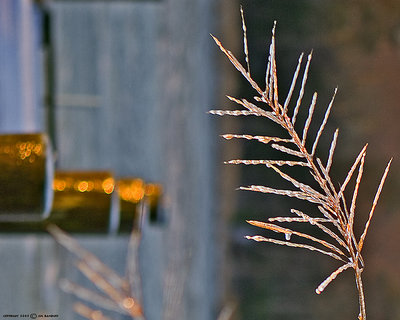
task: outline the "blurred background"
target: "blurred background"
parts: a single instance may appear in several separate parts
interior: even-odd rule
[[[47,176],[76,172],[102,173],[103,182],[138,178],[161,186],[163,195],[157,216],[144,220],[141,230],[141,242],[138,254],[145,319],[339,319],[356,318],[358,306],[353,276],[350,271],[343,273],[319,296],[314,289],[338,266],[325,257],[310,252],[249,241],[243,237],[263,232],[245,223],[247,219],[265,220],[269,217],[286,215],[303,204],[285,198],[235,190],[239,185],[260,184],[278,187],[281,180],[264,167],[223,166],[223,161],[231,159],[268,159],[274,155],[269,147],[249,141],[222,141],[219,135],[225,133],[273,134],[275,129],[268,121],[256,118],[221,118],[207,114],[207,110],[235,108],[224,95],[252,99],[254,93],[214,44],[209,34],[213,34],[244,63],[239,7],[243,5],[247,25],[251,67],[253,78],[262,84],[273,21],[277,20],[277,54],[279,93],[286,96],[299,54],[314,51],[304,102],[310,101],[314,90],[320,94],[314,119],[321,120],[336,86],[339,92],[318,153],[325,160],[333,132],[339,127],[340,131],[332,172],[336,184],[341,182],[364,144],[369,143],[365,172],[358,202],[356,233],[361,233],[386,163],[393,156],[394,161],[367,238],[364,253],[366,265],[364,276],[368,316],[373,319],[400,319],[399,199],[396,195],[399,173],[397,160],[399,152],[398,103],[400,92],[400,4],[394,0],[379,1],[247,0],[192,0],[126,0],[122,1],[74,0],[0,0],[0,134],[42,133],[48,136],[49,162]],[[60,279],[65,278],[90,287],[90,283],[76,269],[73,256],[60,247],[38,224],[32,224],[28,216],[33,212],[44,213],[46,204],[39,204],[16,222],[11,221],[13,205],[0,213],[0,264],[2,272],[0,300],[0,315],[27,313],[53,313],[64,319],[81,319],[71,308],[76,298],[58,288]],[[75,224],[65,224],[72,219],[63,217],[65,208],[56,210],[57,186],[42,181],[36,189],[39,199],[49,197],[46,188],[55,192],[49,220],[57,214],[57,224],[65,227],[81,244],[122,275],[128,270],[129,235],[116,228],[110,228],[108,219],[97,229],[92,224],[122,208],[115,207],[110,196],[104,207],[92,209],[97,200],[79,203],[69,198],[65,201],[74,205]],[[11,181],[20,189],[15,205],[30,198],[31,185],[3,170],[1,184],[3,198]],[[104,311],[111,319],[127,319],[121,314]],[[305,121],[307,109],[298,118]]]

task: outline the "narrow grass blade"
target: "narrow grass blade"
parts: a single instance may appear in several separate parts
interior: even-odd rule
[[[247,116],[251,115],[258,116],[262,116],[257,112],[245,110],[211,110],[207,112],[214,115],[222,116],[226,115],[233,116]]]
[[[276,167],[272,165],[266,165],[271,168],[276,172],[284,179],[292,183],[292,184],[303,192],[307,194],[311,197],[318,199],[321,199],[326,200],[326,197],[309,186],[298,181],[280,170]]]
[[[292,118],[292,123],[294,126],[298,114],[301,103],[304,93],[305,87],[307,80],[309,68],[312,57],[312,51],[308,56],[308,58],[304,72],[301,86],[299,94],[294,111]]]
[[[268,166],[273,165],[280,166],[284,166],[286,165],[291,167],[296,166],[308,167],[309,165],[308,163],[304,162],[294,161],[274,160],[248,160],[236,159],[234,160],[230,160],[223,163],[228,164],[235,164],[256,165],[266,165]]]
[[[317,133],[312,149],[311,155],[314,156],[316,151],[317,146],[320,138],[325,127],[329,117],[333,103],[337,93],[337,87],[335,90],[332,98],[325,113],[323,121]]]
[[[277,70],[276,63],[276,59],[275,52],[276,54],[275,45],[275,39],[276,21],[274,21],[274,23],[272,31],[271,50],[270,54],[271,58],[271,74],[272,78],[273,94],[273,98],[275,110],[275,112],[278,112],[278,109],[281,108],[280,103],[279,105],[278,91]]]
[[[78,261],[76,265],[81,272],[99,289],[103,292],[107,294],[113,301],[117,303],[117,304],[124,299],[124,295],[107,281],[103,276],[96,272],[92,269],[86,263],[82,261]]]
[[[227,98],[232,101],[242,106],[250,111],[257,112],[258,112],[261,114],[262,114],[266,111],[265,110],[248,101],[245,99],[238,99],[234,97],[228,95]]]
[[[367,143],[360,152],[357,157],[355,161],[347,174],[347,175],[342,185],[338,194],[339,199],[341,196],[343,199],[343,194],[354,172],[362,158],[365,157],[366,149],[368,145]]]
[[[250,76],[243,66],[239,63],[235,56],[230,51],[225,49],[222,44],[217,38],[212,35],[211,35],[214,40],[220,49],[228,58],[235,67],[246,79],[253,88],[261,95],[263,95],[263,92],[258,85]]]
[[[346,256],[343,252],[343,251],[338,248],[334,245],[326,241],[307,234],[290,229],[279,226],[274,224],[263,222],[251,220],[248,220],[247,223],[258,227],[287,235],[287,234],[291,235],[295,235],[302,238],[310,240],[319,244],[335,252],[340,255],[345,256]]]
[[[272,144],[271,147],[284,153],[286,153],[300,158],[304,158],[306,157],[303,153],[286,147],[276,144]]]
[[[141,231],[134,231],[134,230],[130,233],[127,251],[126,266],[126,277],[130,286],[129,296],[135,297],[135,301],[143,307],[143,295],[141,271],[140,260],[141,245],[142,239],[142,235]]]
[[[84,318],[91,320],[110,320],[112,319],[108,317],[103,314],[100,310],[96,310],[92,309],[84,304],[79,302],[78,302],[73,305],[73,310],[78,314]]]
[[[272,104],[273,102],[272,103],[273,99],[274,91],[273,84],[274,80],[273,75],[273,62],[272,60],[273,58],[271,54],[273,45],[271,41],[271,43],[269,49],[269,71],[268,95],[267,97]]]
[[[94,255],[90,252],[80,246],[78,242],[73,238],[56,226],[54,225],[49,225],[47,229],[51,235],[55,238],[55,240],[65,248],[74,254],[87,264],[90,268],[103,275],[113,286],[121,288],[127,292],[129,291],[129,285],[127,281],[112,270],[103,263]]]
[[[246,239],[253,240],[257,242],[268,242],[280,245],[284,245],[286,246],[300,248],[307,249],[312,251],[316,251],[325,255],[327,255],[337,260],[345,262],[341,257],[334,253],[323,250],[320,249],[310,245],[300,244],[287,241],[283,241],[275,239],[270,238],[266,238],[262,236],[257,235],[255,236],[246,236]]]
[[[333,137],[330,147],[327,163],[326,168],[326,170],[329,174],[330,169],[332,165],[333,157],[337,142],[338,135],[339,131],[339,129],[336,129],[336,130]]]
[[[312,101],[310,106],[308,116],[303,130],[302,141],[302,145],[305,146],[307,135],[312,119],[315,108],[316,103],[317,99],[317,93],[316,91],[313,95]]]
[[[318,157],[317,160],[317,164],[318,164],[321,171],[323,175],[323,176],[327,183],[330,189],[330,192],[335,196],[333,197],[337,198],[337,193],[334,185],[333,184],[331,179],[326,169],[323,165],[321,160]]]
[[[245,57],[245,60],[247,64],[247,72],[250,78],[251,74],[250,71],[249,56],[248,49],[247,34],[247,30],[245,22],[243,9],[241,5],[240,9],[242,25],[243,35],[243,41]]]
[[[99,289],[109,296],[109,298],[113,300],[127,315],[136,316],[142,316],[142,311],[140,305],[131,297],[120,291],[114,287],[103,277],[98,273],[93,270],[83,261],[79,261],[77,264],[78,269]]]
[[[320,284],[316,290],[315,290],[317,294],[321,294],[328,285],[341,273],[347,269],[354,266],[354,262],[350,262],[340,267],[336,270],[326,279]]]
[[[328,219],[332,220],[332,222],[336,227],[344,238],[346,234],[346,230],[342,227],[337,218],[335,220],[335,217],[337,217],[337,213],[335,212],[329,207],[318,206],[319,211],[323,214],[322,215]]]
[[[352,231],[353,228],[355,212],[357,196],[358,196],[358,192],[363,173],[365,158],[366,153],[364,153],[361,160],[355,186],[352,198],[352,201],[350,209],[349,226],[349,227]]]
[[[268,218],[268,221],[271,222],[291,223],[293,222],[296,223],[310,223],[310,220],[305,218],[297,217],[271,217],[273,218]],[[328,223],[332,222],[331,220],[323,218],[312,218],[314,222],[313,224],[315,224],[315,222]]]
[[[261,108],[260,108],[252,103],[251,103],[245,99],[240,100],[230,96],[227,96],[228,99],[232,101],[237,103],[237,104],[241,105],[250,111],[258,113],[261,117],[262,116],[266,117],[275,122],[279,124],[281,124],[280,120],[276,117],[276,115],[272,112],[267,111]]]
[[[268,58],[266,70],[265,75],[265,97],[269,97],[270,93],[270,82],[271,64],[271,58],[269,54]],[[269,51],[271,50],[269,45]]]
[[[293,92],[296,84],[299,72],[304,54],[305,53],[301,53],[300,57],[299,57],[297,66],[294,74],[292,80],[290,88],[288,94],[284,103],[284,111],[286,114],[288,107],[289,103],[290,103]]]
[[[375,195],[372,207],[369,214],[369,217],[366,224],[363,232],[360,238],[358,246],[358,251],[361,252],[370,223],[376,206],[380,196],[384,184],[392,162],[392,158],[388,164],[382,177],[377,191]]]
[[[120,307],[112,300],[93,291],[79,285],[71,282],[63,278],[60,283],[60,287],[64,292],[72,294],[77,297],[88,302],[104,309],[116,312],[121,313]]]
[[[244,187],[240,187],[239,190],[243,190],[259,192],[273,194],[286,196],[296,198],[302,200],[308,201],[314,203],[321,204],[325,204],[319,199],[318,199],[311,197],[306,193],[298,191],[276,189],[264,186],[260,186],[252,185],[253,186]]]
[[[291,139],[286,139],[277,137],[263,136],[257,136],[238,134],[225,134],[221,136],[227,140],[235,139],[239,139],[256,140],[262,143],[267,144],[271,142],[271,141],[276,142],[294,143]]]
[[[317,218],[313,218],[304,213],[300,211],[295,209],[291,209],[291,212],[301,217],[305,220],[312,225],[314,225],[327,234],[335,240],[344,248],[348,251],[349,249],[346,243],[334,232],[332,230],[321,224],[321,222],[324,222],[335,223],[335,221],[330,219]]]

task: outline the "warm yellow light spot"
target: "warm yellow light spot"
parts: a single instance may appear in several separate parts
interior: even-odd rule
[[[25,150],[26,146],[26,143],[24,142],[22,143],[20,143],[17,145],[20,150],[21,151]]]
[[[103,189],[106,194],[111,194],[113,192],[114,188],[114,179],[112,178],[108,178],[103,181],[102,186]]]
[[[133,194],[132,196],[134,201],[138,202],[139,201],[144,197],[145,192],[144,188],[144,184],[142,180],[138,179],[134,181],[133,181],[131,185],[132,192]]]
[[[137,187],[132,190],[132,197],[133,201],[137,202],[141,200],[143,198],[144,194],[144,189],[141,187]]]
[[[146,185],[146,195],[148,196],[153,194],[155,189],[155,186],[151,184],[147,184],[149,185]]]
[[[88,191],[88,187],[89,185],[87,181],[81,181],[79,182],[77,187],[78,191],[83,192]]]
[[[162,191],[162,187],[158,184],[148,184],[147,183],[145,192],[146,196],[157,196],[161,195]]]
[[[125,187],[126,188],[120,188],[120,196],[123,200],[128,201],[130,201],[132,196],[131,195],[131,191],[130,189]]]
[[[94,183],[95,182],[91,181],[86,182],[88,183],[87,187],[87,191],[89,192],[93,190],[94,188]]]
[[[53,190],[60,191],[64,191],[66,187],[66,183],[65,180],[55,179],[53,182]]]
[[[132,309],[130,308],[134,307],[135,303],[134,299],[130,297],[129,298],[125,298],[122,303],[123,307],[127,309]]]
[[[36,144],[33,150],[34,153],[39,156],[42,154],[42,145],[40,144]]]
[[[144,184],[143,180],[139,179],[126,179],[124,180],[119,180],[118,183],[118,189],[119,195],[122,200],[137,203],[144,197]]]

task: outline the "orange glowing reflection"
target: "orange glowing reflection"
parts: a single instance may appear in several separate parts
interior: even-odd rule
[[[115,183],[113,178],[108,178],[104,180],[102,184],[102,187],[105,193],[110,194],[113,192]]]
[[[7,134],[5,135],[0,135],[0,160],[2,161],[11,162],[18,166],[24,165],[42,165],[45,156],[46,146],[46,137],[42,134]]]
[[[77,187],[78,191],[83,192],[84,192],[88,191],[88,187],[89,185],[87,181],[80,181]]]
[[[67,185],[66,181],[64,180],[59,179],[55,179],[53,182],[53,190],[60,191],[64,191]]]
[[[89,192],[93,190],[95,185],[94,186],[94,182],[89,180],[88,182],[87,180],[87,190],[85,190]]]
[[[122,200],[137,203],[142,199],[143,199],[145,191],[144,188],[144,184],[143,180],[139,179],[123,179],[118,181],[118,187],[119,195]]]
[[[36,144],[33,150],[36,155],[40,156],[42,153],[42,151],[43,149],[41,144]]]
[[[42,144],[35,143],[34,141],[28,141],[26,142],[19,142],[15,144],[15,148],[18,150],[19,158],[23,160],[24,160],[28,158],[31,163],[35,162],[35,158],[29,158],[34,155],[39,156],[41,156],[43,148]],[[11,151],[9,146],[6,148],[4,148],[3,152],[8,154]]]
[[[56,173],[53,182],[53,191],[80,192],[78,193],[93,192],[110,194],[114,191],[115,185],[115,181],[109,173],[105,172],[98,172],[92,171],[84,172],[75,171],[67,172],[61,171]]]
[[[147,184],[145,188],[145,195],[150,197],[154,196],[158,196],[162,194],[162,189],[161,185],[157,184]]]

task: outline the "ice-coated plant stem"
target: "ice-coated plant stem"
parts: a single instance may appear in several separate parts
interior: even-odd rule
[[[268,186],[257,185],[243,186],[238,189],[297,198],[318,208],[319,214],[310,214],[291,208],[291,216],[268,218],[268,222],[249,220],[249,224],[284,235],[283,239],[269,238],[259,235],[246,237],[257,242],[268,242],[285,246],[307,249],[321,253],[338,261],[342,264],[326,278],[316,289],[316,294],[321,294],[325,289],[339,274],[348,269],[354,269],[360,310],[358,320],[366,320],[366,312],[364,290],[361,275],[364,268],[364,261],[361,254],[364,243],[372,218],[392,161],[388,162],[374,198],[364,230],[358,240],[354,232],[354,223],[357,197],[364,170],[364,166],[368,143],[362,148],[348,172],[344,181],[337,187],[330,174],[338,137],[338,128],[334,133],[325,165],[317,155],[318,144],[327,123],[337,91],[336,88],[314,139],[309,136],[309,130],[313,122],[313,115],[317,105],[317,92],[314,93],[308,108],[308,115],[300,132],[295,128],[297,117],[301,109],[312,56],[312,51],[307,57],[297,98],[292,108],[291,103],[302,66],[304,54],[300,55],[287,96],[283,105],[279,103],[275,51],[275,22],[273,27],[265,78],[265,90],[261,88],[251,77],[247,39],[247,29],[245,24],[243,10],[241,9],[244,51],[246,66],[245,68],[230,51],[226,49],[216,37],[212,37],[221,50],[257,93],[252,102],[228,96],[228,99],[236,103],[244,109],[234,110],[211,110],[210,114],[236,116],[254,116],[266,118],[282,128],[282,136],[255,136],[247,134],[230,133],[221,136],[227,140],[234,139],[255,140],[281,152],[282,158],[278,160],[240,159],[228,160],[227,164],[263,165],[273,170],[283,179],[291,183],[293,188],[289,189],[278,189]],[[309,234],[300,232],[279,224],[294,224],[296,223],[308,223],[316,227],[330,237],[328,241]],[[315,182],[311,184],[302,182],[285,171],[286,166],[296,166],[305,170],[305,174],[310,174]],[[346,200],[345,192],[350,182],[356,180],[350,203]]]

